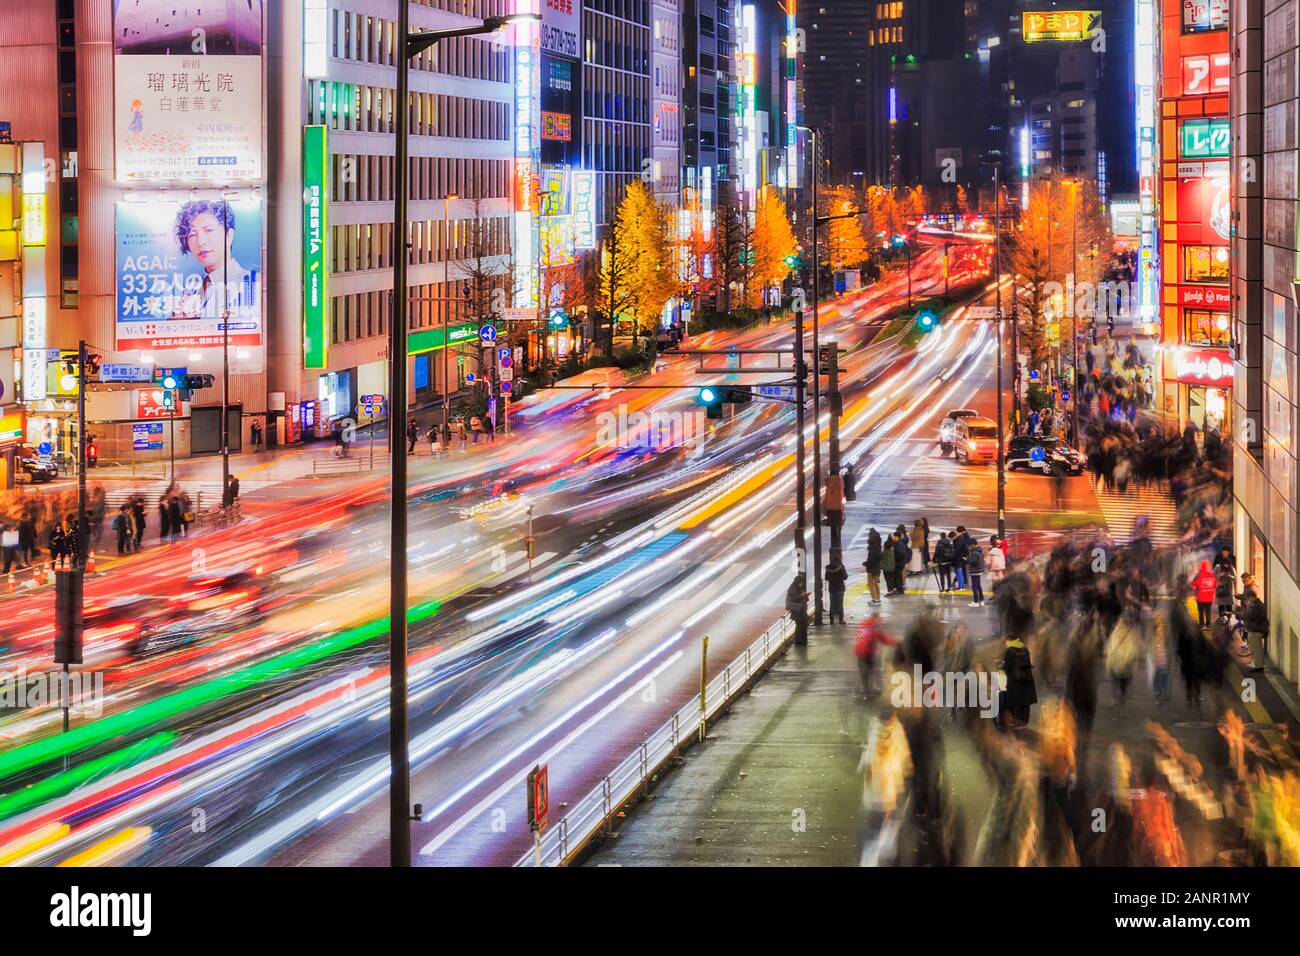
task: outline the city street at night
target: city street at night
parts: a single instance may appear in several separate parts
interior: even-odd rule
[[[0,10],[0,862],[12,929],[169,939],[350,942],[419,919],[427,900],[471,898],[469,921],[501,892],[487,873],[570,868],[582,888],[531,881],[511,902],[601,910],[616,925],[670,887],[726,913],[753,910],[753,869],[799,869],[826,911],[867,896],[871,928],[925,929],[958,900],[1037,936],[1180,929],[1223,938],[1283,921],[1276,871],[1300,865],[1300,541],[1297,507],[1296,59],[1296,0],[1099,0],[1087,10],[1025,0],[913,0],[797,6],[793,0],[6,0]]]

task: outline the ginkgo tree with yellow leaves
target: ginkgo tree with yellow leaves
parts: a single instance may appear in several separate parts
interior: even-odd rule
[[[849,215],[847,218],[832,218],[820,232],[824,236],[825,248],[824,264],[833,270],[857,268],[869,258],[870,252],[863,230],[864,215]],[[837,186],[829,190],[822,203],[821,215],[843,217],[847,214],[858,213],[860,204],[854,190],[847,186]]]
[[[784,204],[774,186],[767,185],[758,193],[749,246],[752,259],[752,281],[745,290],[745,304],[754,307],[762,306],[764,289],[780,285],[792,270],[791,264],[798,250],[798,245]]]
[[[668,213],[655,199],[649,187],[639,179],[629,183],[615,216],[610,242],[605,254],[600,283],[603,295],[610,303],[611,322],[621,316],[630,317],[633,323],[633,348],[637,345],[638,330],[653,333],[668,299],[679,292],[678,257],[672,241]]]

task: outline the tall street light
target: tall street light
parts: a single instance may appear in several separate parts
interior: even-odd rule
[[[412,34],[409,29],[409,0],[400,0],[397,6],[397,33],[402,43],[402,56],[398,57],[396,84],[396,153],[394,177],[394,205],[393,308],[389,332],[391,504],[390,525],[390,864],[395,867],[411,866],[411,821],[407,655],[408,651],[407,604],[407,464],[404,439],[407,416],[407,268],[408,262],[407,209],[410,60],[443,39],[493,33],[510,24],[541,21],[540,14],[530,13],[488,18],[468,26]]]

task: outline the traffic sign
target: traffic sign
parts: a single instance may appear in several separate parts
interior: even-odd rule
[[[529,825],[531,831],[543,831],[547,825],[549,813],[548,765],[534,766],[527,776],[527,798]]]
[[[499,366],[503,369],[508,369],[512,367],[513,361],[513,349],[507,346],[505,347],[499,347],[497,351]]]
[[[38,446],[38,452],[42,455],[49,455],[52,450],[52,446],[50,442],[46,441],[40,443]]]
[[[500,369],[500,379],[503,384],[513,381],[513,369],[509,367],[504,367]]]
[[[362,404],[377,405],[381,405],[385,403],[386,399],[385,395],[378,393],[361,396],[360,401]]]
[[[472,384],[476,382],[477,378],[476,374],[473,372],[465,372],[465,380],[467,384]]]
[[[728,354],[726,357],[726,367],[729,369],[740,369],[740,360],[741,356],[738,354]]]
[[[500,390],[502,394],[509,395],[512,390],[512,381],[502,381],[500,384]]]
[[[481,327],[479,331],[481,341],[485,344],[490,344],[496,341],[497,334],[497,330],[494,325],[486,324]]]
[[[792,402],[796,400],[796,386],[772,385],[753,386],[753,394],[758,397],[775,400]]]

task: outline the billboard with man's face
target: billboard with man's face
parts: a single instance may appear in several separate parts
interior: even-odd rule
[[[117,350],[183,348],[223,345],[227,319],[229,345],[245,347],[262,345],[261,288],[261,251],[262,215],[260,199],[251,196],[248,200],[190,199],[183,201],[118,202],[116,209],[116,267],[117,285],[116,346]]]

